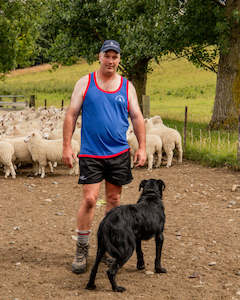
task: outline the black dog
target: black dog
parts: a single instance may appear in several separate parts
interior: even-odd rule
[[[166,273],[165,269],[161,267],[161,255],[164,237],[163,234],[165,220],[164,207],[162,201],[162,192],[165,188],[165,183],[161,180],[149,179],[151,180],[144,180],[140,183],[139,192],[143,187],[143,191],[137,203],[138,204],[122,205],[112,209],[108,213],[100,223],[98,231],[98,246],[95,264],[92,269],[89,281],[86,288],[92,290],[96,288],[95,279],[99,264],[106,251],[107,251],[114,260],[107,272],[108,277],[112,286],[112,290],[116,292],[122,292],[126,290],[124,287],[118,286],[115,279],[117,272],[129,259],[132,255],[135,248],[136,248],[137,258],[137,269],[141,270],[145,268],[143,255],[141,247],[141,240],[148,240],[154,236],[155,236],[156,247],[155,270],[156,273]]]

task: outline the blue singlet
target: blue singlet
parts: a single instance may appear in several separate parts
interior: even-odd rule
[[[126,132],[129,126],[128,117],[129,104],[128,99],[128,79],[121,77],[121,83],[119,87],[116,91],[110,92],[102,90],[97,84],[95,72],[90,74],[89,75],[89,82],[84,96],[82,110],[81,147],[79,157],[109,158],[117,156],[129,150],[129,147],[126,136]]]

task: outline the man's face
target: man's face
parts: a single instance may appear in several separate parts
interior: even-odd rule
[[[110,50],[106,52],[101,52],[99,56],[99,60],[101,65],[101,69],[105,72],[111,74],[116,72],[119,64],[120,62],[120,54],[119,54],[114,51]]]

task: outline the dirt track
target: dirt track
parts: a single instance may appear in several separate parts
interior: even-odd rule
[[[199,300],[240,299],[240,190],[231,191],[233,184],[239,184],[239,174],[225,169],[209,169],[186,161],[181,165],[175,165],[169,169],[163,167],[150,173],[145,169],[133,170],[134,181],[123,189],[122,204],[135,203],[139,195],[138,188],[141,179],[162,178],[166,184],[164,199],[166,214],[165,240],[162,259],[162,265],[168,270],[167,274],[157,274],[136,270],[136,259],[135,254],[118,273],[117,282],[128,289],[124,294],[113,293],[105,272],[107,267],[101,265],[96,279],[97,291],[89,291],[84,289],[89,276],[90,268],[86,274],[78,275],[71,273],[71,264],[75,250],[75,216],[81,196],[81,188],[77,183],[77,177],[66,176],[66,170],[60,169],[53,175],[49,175],[44,179],[29,177],[29,169],[22,169],[16,180],[6,179],[0,173],[0,299],[4,300],[79,299],[124,299]],[[98,205],[92,231],[89,263],[91,268],[96,250],[96,232],[98,224],[104,214],[104,205]],[[147,271],[153,271],[155,252],[154,239],[143,243]],[[100,200],[104,200],[104,184],[101,191]]]

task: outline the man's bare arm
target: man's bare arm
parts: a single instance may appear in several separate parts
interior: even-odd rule
[[[71,143],[72,136],[75,129],[77,119],[80,113],[83,101],[83,97],[87,87],[89,76],[88,78],[88,75],[83,77],[77,82],[75,86],[71,97],[71,101],[66,113],[63,126],[63,161],[67,166],[72,167],[72,160],[75,158],[72,150]]]
[[[139,147],[135,154],[134,161],[134,163],[137,162],[137,166],[142,166],[145,164],[146,158],[146,133],[144,119],[138,103],[138,101],[136,91],[134,87],[130,81],[129,84],[129,92],[128,90],[129,98],[129,113],[133,126],[134,132],[136,136],[138,141]]]

